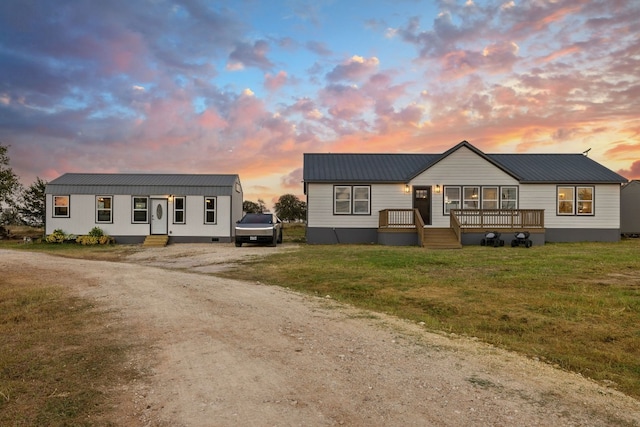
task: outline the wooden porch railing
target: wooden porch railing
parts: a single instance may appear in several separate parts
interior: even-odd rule
[[[450,212],[452,220],[456,218],[460,228],[498,229],[503,228],[517,229],[528,228],[535,229],[544,228],[544,210],[530,209],[454,209]]]
[[[394,228],[398,229],[407,228],[416,229],[418,237],[418,242],[420,246],[424,246],[424,236],[422,231],[424,227],[424,223],[422,217],[417,209],[387,209],[379,211],[379,228]]]
[[[490,230],[509,229],[544,229],[544,210],[528,209],[455,209],[450,211],[450,226],[460,242],[463,231],[469,229]],[[417,209],[387,209],[379,211],[379,228],[417,229],[419,243],[422,247],[424,236],[422,232],[424,225],[421,215]]]

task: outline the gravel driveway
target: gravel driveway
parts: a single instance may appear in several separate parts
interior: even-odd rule
[[[142,382],[122,384],[113,417],[115,425],[160,426],[631,426],[640,426],[640,402],[584,378],[470,339],[425,332],[421,326],[339,304],[329,298],[310,297],[273,286],[219,278],[213,274],[239,260],[276,251],[296,250],[296,246],[234,248],[232,244],[186,244],[142,250],[131,255],[124,262],[84,261],[28,252],[0,250],[0,269],[46,268],[53,275],[69,275],[69,287],[80,295],[117,312],[119,321],[130,328],[132,338],[149,344],[143,352],[132,355],[131,363],[150,375]]]

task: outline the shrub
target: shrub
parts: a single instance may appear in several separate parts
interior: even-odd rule
[[[98,227],[94,227],[88,235],[77,236],[76,242],[82,245],[104,245],[111,244],[115,243],[115,239],[107,235],[104,235]],[[100,235],[95,235],[95,229],[99,230]]]
[[[52,234],[48,235],[47,235],[45,239],[47,243],[62,243],[67,240],[69,240],[70,236],[65,233],[62,229],[55,229]]]
[[[105,235],[102,229],[96,226],[89,231],[88,235],[94,237],[99,238]]]
[[[77,237],[76,242],[82,245],[97,245],[98,243],[98,238],[94,236],[88,235],[82,235]]]
[[[101,245],[111,244],[115,244],[115,240],[112,236],[101,235],[98,240]]]

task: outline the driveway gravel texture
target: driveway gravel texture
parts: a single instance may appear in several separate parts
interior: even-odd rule
[[[116,322],[130,331],[129,339],[137,345],[129,357],[131,366],[146,374],[141,379],[117,385],[110,393],[113,401],[107,419],[115,425],[140,426],[632,426],[640,426],[640,401],[578,375],[486,344],[472,338],[429,332],[421,325],[340,304],[327,296],[315,297],[294,292],[281,287],[217,277],[216,273],[244,259],[257,258],[276,251],[297,251],[297,244],[283,244],[276,248],[245,246],[237,249],[233,244],[176,244],[161,248],[141,248],[121,262],[79,260],[32,252],[0,250],[0,271],[13,272],[47,271],[51,277],[64,277],[70,291],[113,313]]]

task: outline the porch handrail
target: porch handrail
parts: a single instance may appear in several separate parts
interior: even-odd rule
[[[493,229],[506,228],[544,228],[544,210],[536,209],[453,209],[450,211],[451,217],[451,223],[453,228],[455,221],[461,229],[468,228]]]
[[[451,214],[450,217],[450,227],[454,232],[457,238],[460,244],[462,240],[461,235],[461,228],[460,223],[458,218],[455,214]]]
[[[390,228],[401,229],[405,228],[415,229],[418,237],[418,243],[421,247],[424,246],[424,235],[423,230],[425,225],[419,210],[414,208],[415,209],[386,209],[379,211],[379,228]]]
[[[416,225],[416,230],[418,238],[418,243],[420,247],[424,247],[424,232],[423,230],[425,225],[422,216],[419,211],[419,210],[415,208],[413,209],[414,213],[414,221]]]
[[[416,226],[414,209],[384,209],[379,212],[379,228],[412,228]]]

